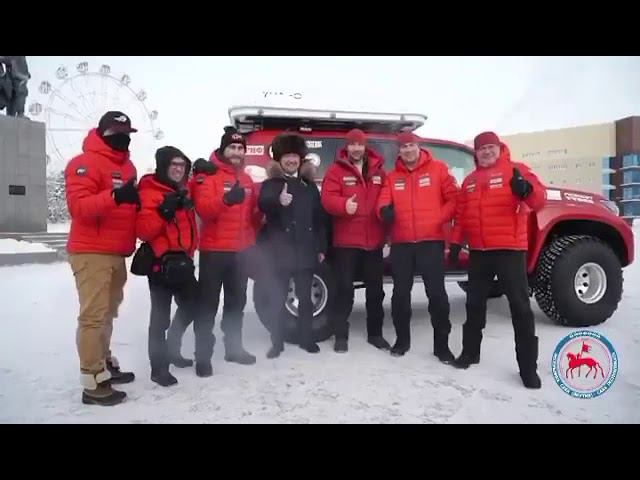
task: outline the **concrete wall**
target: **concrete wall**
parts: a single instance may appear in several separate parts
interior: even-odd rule
[[[23,118],[13,118],[0,114],[0,232],[37,232],[46,231],[47,227],[46,164],[46,135],[44,123],[36,122]],[[12,186],[25,187],[25,195],[10,195],[10,188]]]
[[[601,124],[545,131],[502,136],[503,141],[508,144],[514,160],[522,161],[531,167],[545,183],[566,188],[573,188],[602,194],[603,158],[616,156],[616,129],[614,123]]]

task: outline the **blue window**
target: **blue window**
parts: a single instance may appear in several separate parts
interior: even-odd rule
[[[603,157],[602,162],[602,167],[603,169],[607,169],[612,168],[611,166],[612,162],[612,158],[610,157]]]
[[[623,177],[623,182],[624,184],[635,183],[640,183],[640,171],[636,170],[631,170],[629,171],[625,171]]]
[[[628,187],[623,187],[623,200],[625,200],[640,199],[640,186],[626,186]]]
[[[640,155],[636,154],[628,154],[630,155],[625,155],[623,158],[623,167],[640,167]]]
[[[636,217],[640,216],[640,202],[630,202],[628,203],[623,203],[623,216],[631,216]]]

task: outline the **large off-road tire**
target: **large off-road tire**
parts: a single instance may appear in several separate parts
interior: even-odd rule
[[[312,337],[315,342],[322,342],[332,336],[333,332],[329,322],[330,299],[333,292],[333,285],[330,267],[325,262],[315,272],[312,287],[312,300],[314,307],[314,313],[312,329]],[[285,328],[285,341],[293,344],[298,343],[297,326],[297,299],[295,295],[294,283],[291,279],[286,307]],[[264,310],[267,300],[265,286],[255,282],[253,290],[253,299],[256,312],[264,326],[270,331],[271,326],[267,324]]]
[[[597,325],[608,319],[616,310],[622,295],[623,279],[621,263],[611,247],[598,238],[586,235],[573,235],[556,238],[545,247],[539,259],[534,280],[534,292],[537,303],[545,314],[555,322],[561,325],[573,327],[583,327]]]
[[[491,288],[489,294],[489,298],[498,298],[504,295],[504,290],[502,286],[498,280],[493,280]],[[458,282],[459,287],[465,292],[469,291],[468,290],[468,282]]]

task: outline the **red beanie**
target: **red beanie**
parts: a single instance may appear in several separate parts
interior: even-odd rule
[[[358,129],[351,129],[346,135],[346,144],[348,145],[353,143],[366,144],[367,140],[366,134],[362,130]]]
[[[480,148],[486,145],[500,145],[501,143],[499,137],[493,132],[483,132],[475,137],[474,142],[474,149],[478,150]]]
[[[418,137],[411,132],[405,131],[407,132],[403,132],[398,135],[396,140],[398,145],[401,146],[405,144],[412,143],[418,143]]]

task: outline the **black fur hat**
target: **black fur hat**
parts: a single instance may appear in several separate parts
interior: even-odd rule
[[[297,134],[291,133],[285,133],[277,136],[273,141],[271,147],[272,147],[273,157],[276,162],[280,162],[281,158],[286,154],[292,153],[300,155],[301,161],[304,161],[308,151],[304,138]]]

